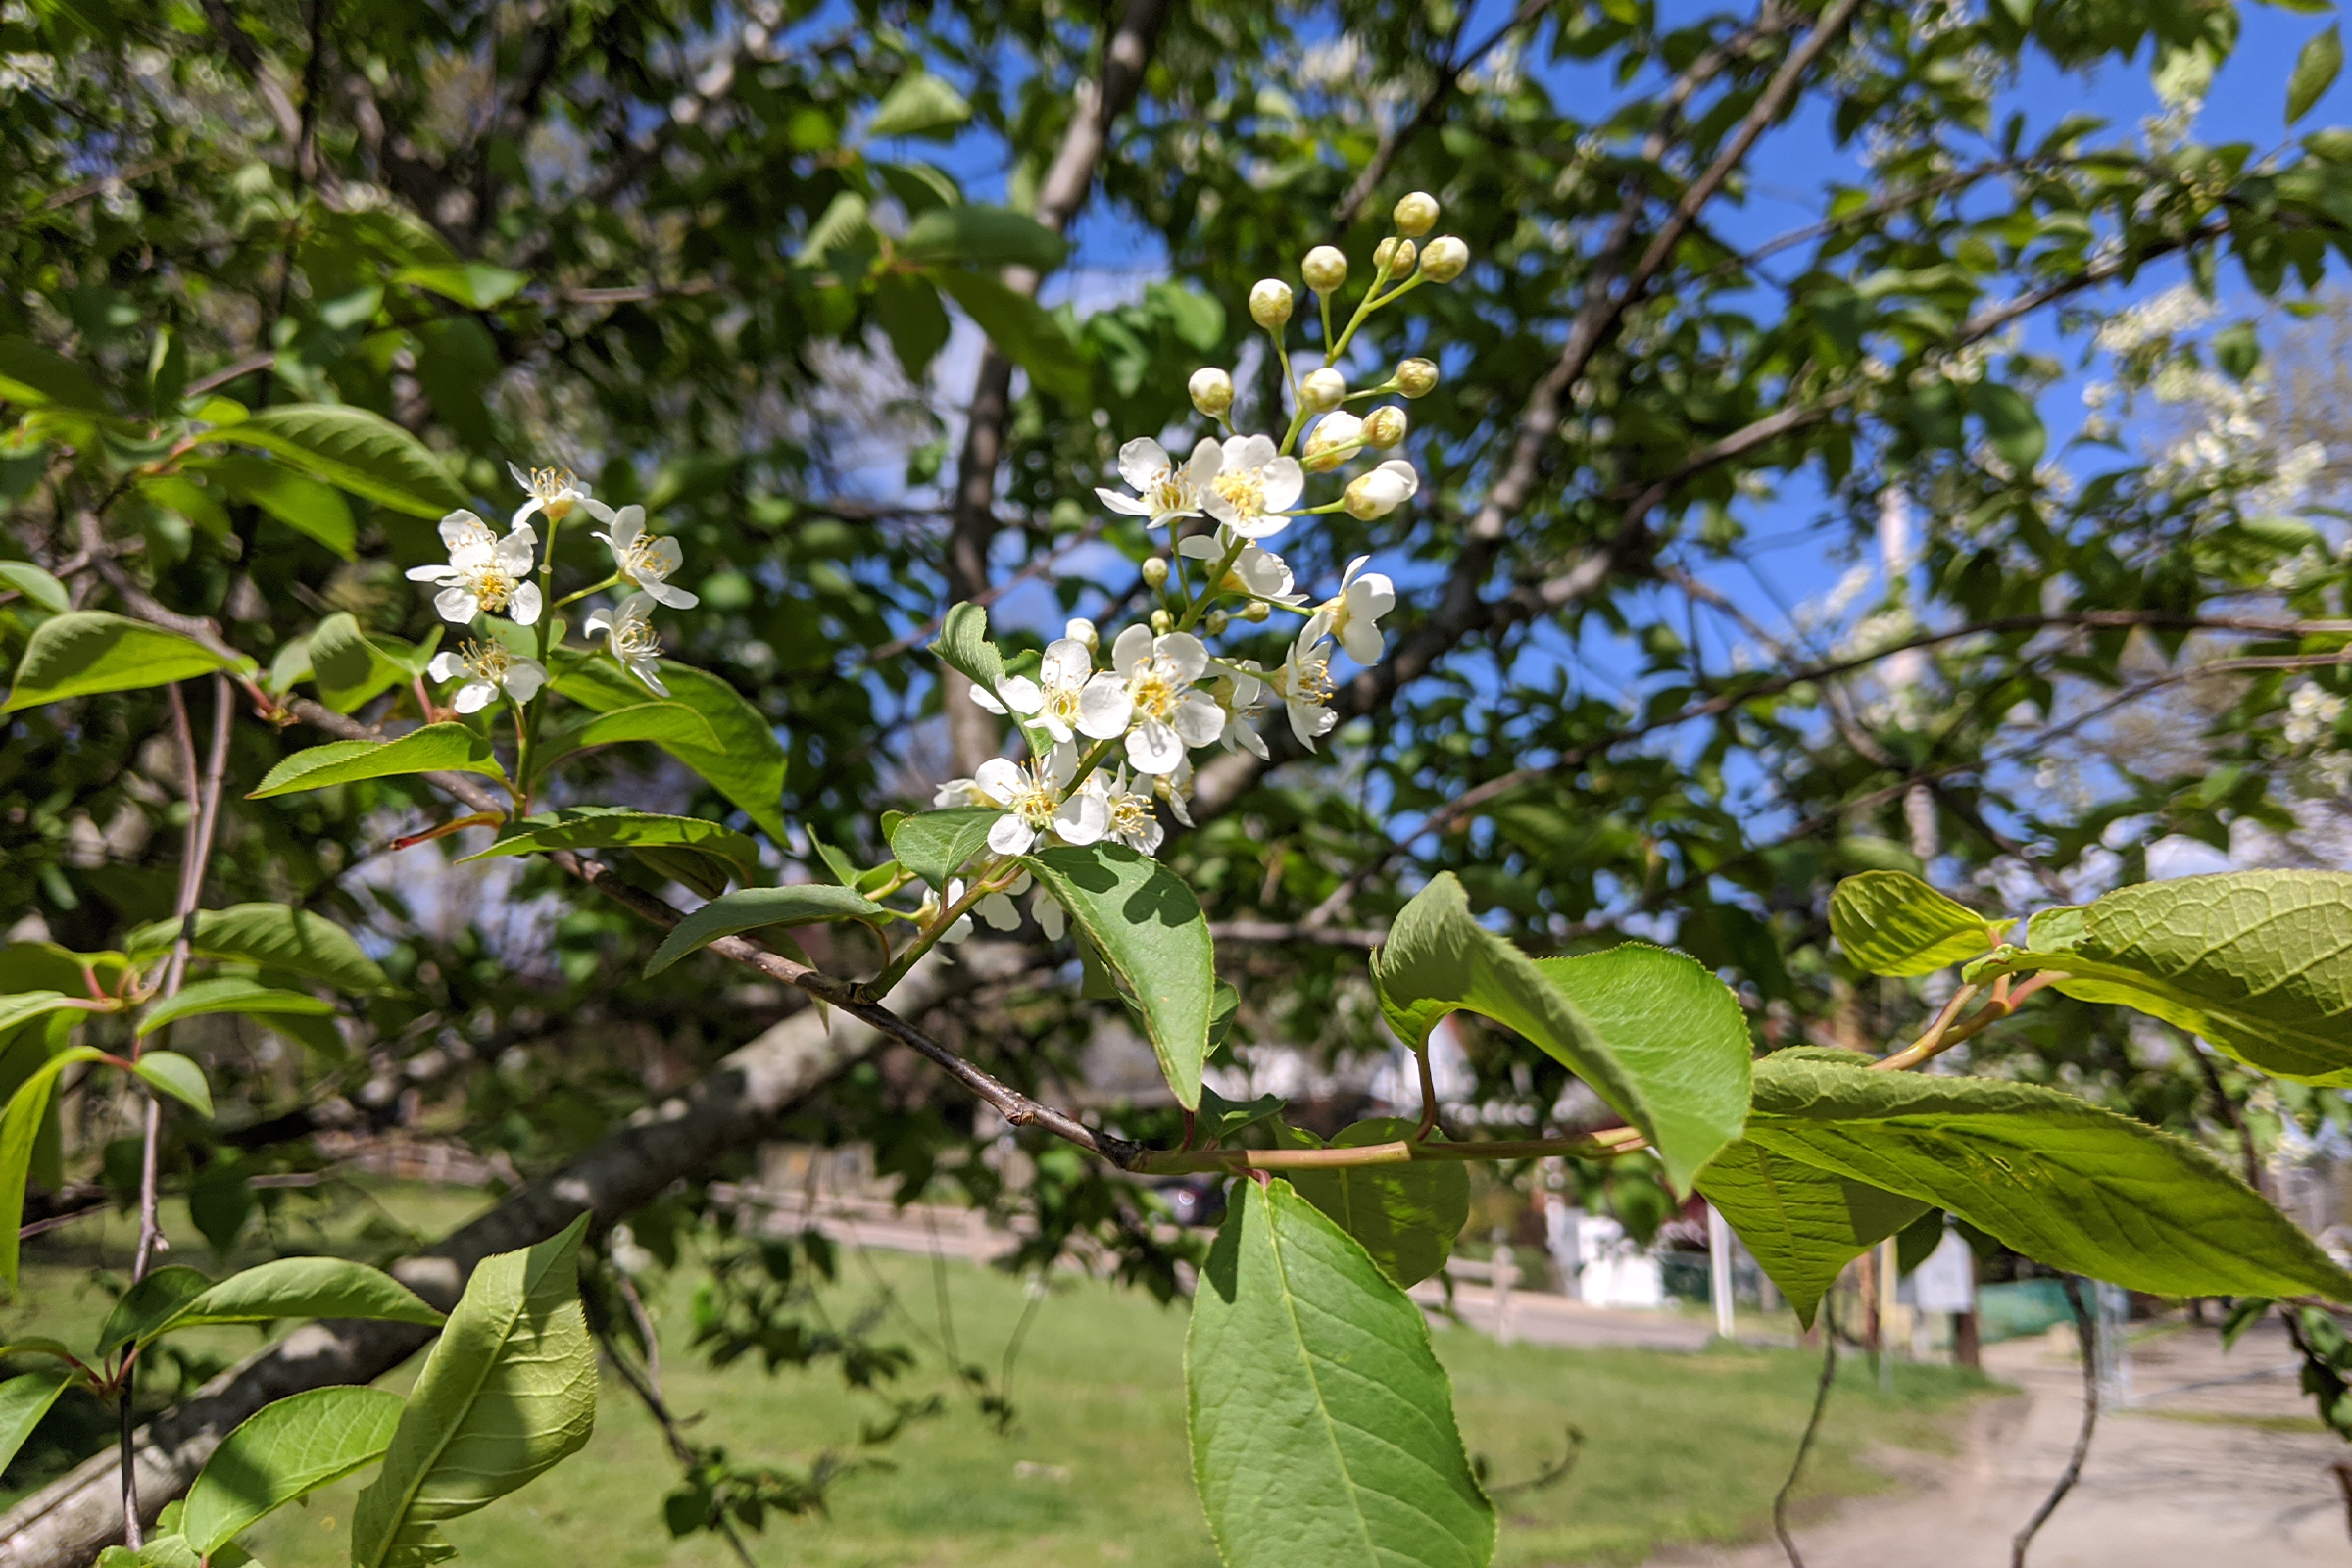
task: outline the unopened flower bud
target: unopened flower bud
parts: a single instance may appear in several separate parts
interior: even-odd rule
[[[1327,297],[1345,284],[1348,270],[1346,255],[1335,247],[1324,245],[1311,249],[1302,260],[1301,272],[1308,287]]]
[[[1348,484],[1343,498],[1346,512],[1359,520],[1371,520],[1387,514],[1414,495],[1418,486],[1418,477],[1411,466],[1401,460],[1390,460],[1370,472],[1360,475]]]
[[[1091,651],[1099,647],[1099,632],[1092,620],[1082,617],[1072,617],[1066,624],[1064,637],[1080,643]]]
[[[1440,284],[1449,283],[1459,277],[1469,263],[1470,253],[1466,243],[1456,237],[1448,235],[1440,237],[1429,242],[1422,260],[1422,272],[1430,281]]]
[[[1152,612],[1150,620],[1151,628],[1155,635],[1165,636],[1172,631],[1175,623],[1173,614],[1164,608]]]
[[[1394,448],[1403,440],[1408,430],[1408,420],[1404,410],[1400,406],[1389,405],[1376,409],[1363,421],[1361,435],[1366,446],[1383,450]]]
[[[1202,624],[1205,632],[1211,636],[1220,634],[1226,630],[1229,623],[1229,614],[1224,610],[1211,610],[1203,618]]]
[[[1434,362],[1423,358],[1412,358],[1399,363],[1395,373],[1395,380],[1399,391],[1408,399],[1417,399],[1426,395],[1437,386],[1440,374],[1439,368]]]
[[[1346,396],[1347,388],[1346,379],[1338,369],[1326,367],[1312,371],[1300,382],[1298,396],[1301,409],[1308,414],[1323,414],[1337,408]]]
[[[1379,242],[1374,254],[1376,270],[1389,278],[1399,278],[1409,274],[1414,269],[1417,252],[1412,240],[1390,238]]]
[[[1271,331],[1280,329],[1292,317],[1294,306],[1294,295],[1290,287],[1280,280],[1268,278],[1260,281],[1251,288],[1249,301],[1251,318],[1258,325]]]
[[[1243,606],[1238,612],[1241,619],[1253,623],[1262,623],[1268,619],[1271,613],[1270,607],[1262,600],[1251,600]]]
[[[1440,207],[1435,198],[1425,192],[1415,191],[1401,198],[1393,209],[1393,219],[1398,233],[1409,238],[1417,238],[1429,232],[1439,217]]]
[[[1156,591],[1163,587],[1167,580],[1169,572],[1168,561],[1163,557],[1154,556],[1147,560],[1142,565],[1142,576],[1146,585],[1152,590]]]
[[[1344,412],[1334,412],[1318,419],[1306,439],[1301,454],[1302,465],[1311,472],[1329,472],[1361,449],[1363,421],[1353,415]]]
[[[1225,369],[1214,368],[1203,368],[1195,371],[1189,380],[1188,388],[1193,404],[1200,413],[1212,418],[1222,417],[1232,406],[1235,394],[1232,379]]]

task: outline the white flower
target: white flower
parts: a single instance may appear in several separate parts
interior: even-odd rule
[[[2345,700],[2308,681],[2297,685],[2290,697],[2283,734],[2289,745],[2299,748],[2313,744],[2334,728],[2344,710]]]
[[[1038,711],[1043,697],[1036,682],[1020,676],[1008,676],[1000,682],[999,691],[994,693],[976,683],[971,686],[969,695],[974,704],[987,711],[1001,715],[1011,713],[1025,718]]]
[[[1082,733],[1099,740],[1126,734],[1126,758],[1138,773],[1165,775],[1181,764],[1188,747],[1210,744],[1223,732],[1224,712],[1210,697],[1192,688],[1209,664],[1206,647],[1191,633],[1172,632],[1155,638],[1147,626],[1134,624],[1121,633],[1113,646],[1112,672],[1094,676],[1082,693],[1078,727]]]
[[[1056,942],[1060,940],[1065,930],[1064,910],[1060,905],[1041,884],[1035,890],[1031,903],[1031,911],[1047,940]]]
[[[934,793],[934,809],[985,807],[991,803],[974,779],[967,777],[956,777],[942,783]]]
[[[1094,673],[1090,652],[1086,642],[1075,637],[1065,637],[1047,645],[1040,667],[1040,704],[1035,710],[1038,723],[1059,744],[1072,742],[1080,721],[1084,691]]]
[[[966,883],[961,879],[951,878],[944,899],[937,893],[927,893],[915,913],[918,921],[925,926],[936,920],[945,907],[961,900],[966,890]],[[968,910],[941,933],[938,940],[948,944],[959,944],[970,936],[972,929],[972,915]]]
[[[1410,463],[1393,458],[1351,481],[1344,493],[1344,505],[1348,514],[1359,520],[1371,520],[1386,514],[1417,493],[1418,477]]]
[[[1320,641],[1311,641],[1302,633],[1286,656],[1283,667],[1269,675],[1268,684],[1284,702],[1295,736],[1312,751],[1316,739],[1332,730],[1338,719],[1328,706],[1335,690],[1330,676],[1328,647]]]
[[[1215,684],[1217,698],[1229,716],[1220,740],[1227,751],[1247,750],[1262,760],[1270,760],[1270,753],[1254,725],[1262,713],[1269,690],[1262,670],[1253,661],[1234,661],[1224,667],[1230,672]],[[1189,779],[1189,760],[1185,773]]]
[[[1127,771],[1123,768],[1114,776],[1098,768],[1088,779],[1083,788],[1102,801],[1106,811],[1106,835],[1143,855],[1154,854],[1165,834],[1153,810],[1153,793],[1131,789]]]
[[[1304,466],[1310,472],[1325,472],[1335,468],[1361,450],[1364,440],[1364,421],[1355,415],[1342,411],[1326,414],[1317,420],[1303,447]]]
[[[1221,561],[1236,542],[1243,546],[1218,588],[1283,604],[1304,603],[1305,595],[1294,592],[1293,574],[1280,557],[1220,527],[1215,533],[1189,536],[1179,544],[1179,552],[1188,558],[1209,562]]]
[[[1099,486],[1096,493],[1105,506],[1124,514],[1146,517],[1150,526],[1161,526],[1177,518],[1200,514],[1207,487],[1218,472],[1223,452],[1214,438],[1202,437],[1181,468],[1175,466],[1157,440],[1141,438],[1127,442],[1120,448],[1118,465],[1121,476],[1137,494],[1131,496]]]
[[[1021,915],[1012,900],[1030,887],[1031,877],[1024,871],[1004,889],[987,893],[974,904],[973,911],[981,921],[997,931],[1009,932],[1017,930]]]
[[[406,574],[410,580],[441,584],[443,589],[434,599],[436,611],[445,620],[464,625],[479,613],[507,612],[519,625],[534,625],[543,608],[540,587],[529,580],[537,539],[533,528],[519,524],[503,539],[473,512],[461,510],[448,514],[438,526],[451,558],[446,564],[412,567]]]
[[[669,693],[658,675],[662,645],[649,620],[650,596],[638,592],[623,602],[615,612],[601,607],[591,612],[584,624],[588,634],[606,633],[612,656],[655,693],[666,697]]]
[[[1362,572],[1370,557],[1356,557],[1346,568],[1340,593],[1318,607],[1305,627],[1300,640],[1313,643],[1334,636],[1350,659],[1367,667],[1379,662],[1386,643],[1376,621],[1396,606],[1394,583],[1384,574]]]
[[[1157,799],[1168,806],[1171,812],[1181,824],[1188,828],[1195,826],[1187,805],[1193,787],[1194,767],[1188,756],[1175,771],[1152,779],[1152,792]]]
[[[513,653],[497,642],[468,640],[459,651],[438,653],[427,666],[427,674],[436,681],[464,680],[452,703],[458,712],[470,714],[489,705],[502,691],[516,703],[528,703],[546,683],[547,671],[536,660]]]
[[[1062,797],[1076,770],[1076,752],[1073,746],[1057,746],[1043,759],[1033,759],[1027,766],[1000,758],[982,764],[973,779],[978,790],[1004,812],[992,827],[988,841],[991,850],[1002,855],[1024,854],[1043,836],[1051,832],[1067,844],[1083,846],[1100,840],[1107,824],[1102,801],[1081,790]]]
[[[1210,483],[1202,504],[1209,514],[1241,536],[1254,540],[1269,537],[1282,530],[1291,519],[1284,513],[1298,500],[1303,488],[1303,471],[1297,459],[1278,455],[1274,442],[1263,434],[1231,437],[1223,444],[1221,467]]]
[[[682,610],[694,608],[700,601],[694,593],[669,585],[666,580],[682,564],[682,550],[674,538],[655,536],[644,527],[644,508],[632,504],[612,514],[609,532],[600,530],[594,536],[606,542],[614,559],[616,572],[636,588],[668,608]]]
[[[599,520],[610,523],[615,519],[612,510],[592,499],[588,487],[578,483],[571,471],[550,467],[524,470],[510,462],[510,474],[530,497],[514,514],[512,524],[519,529],[533,514],[544,513],[552,524],[559,524],[577,506]]]

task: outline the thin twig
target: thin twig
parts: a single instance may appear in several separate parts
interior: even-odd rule
[[[1787,1523],[1787,1506],[1821,1427],[1837,1370],[1837,1333],[1828,1295],[1821,1298],[1821,1323],[1825,1348],[1823,1363],[1810,1415],[1788,1473],[1775,1496],[1773,1511],[1774,1529],[1792,1568],[1805,1568],[1804,1561]]]
[[[2083,1414],[2070,1459],[2047,1497],[2012,1543],[2011,1568],[2025,1568],[2028,1550],[2033,1540],[2079,1480],[2096,1426],[2099,1408],[2096,1357],[2094,1346],[2095,1326],[2076,1277],[2068,1273],[2060,1278],[2080,1335],[2083,1381]]]

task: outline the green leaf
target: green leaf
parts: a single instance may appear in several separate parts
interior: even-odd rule
[[[392,638],[371,638],[361,630],[354,615],[340,612],[323,619],[307,640],[311,676],[326,706],[340,712],[349,712],[389,688],[408,681],[422,672],[441,634],[438,626],[422,647],[413,648]]]
[[[38,990],[0,997],[0,1032],[5,1032],[44,1015],[80,1006],[80,1000],[53,990]]]
[[[585,1324],[576,1278],[577,1253],[588,1217],[583,1215],[556,1237],[524,1251],[497,1254],[479,1264],[413,1389],[378,1476],[360,1495],[354,1514],[353,1568],[420,1568],[447,1554],[437,1522],[471,1512],[515,1490],[585,1445],[593,1428],[597,1376],[594,1348]]]
[[[12,1295],[16,1290],[19,1273],[19,1232],[23,1222],[24,1194],[35,1151],[58,1074],[76,1063],[100,1059],[103,1054],[91,1047],[74,1047],[58,1053],[33,1070],[15,1090],[0,1116],[0,1281]]]
[[[145,1342],[159,1333],[193,1300],[210,1289],[212,1282],[200,1270],[178,1263],[158,1266],[123,1293],[115,1304],[101,1328],[94,1353],[103,1358],[122,1346]]]
[[[970,118],[971,108],[955,86],[917,67],[902,76],[882,98],[865,132],[870,141],[939,132],[961,125]]]
[[[360,1387],[328,1387],[304,1391],[263,1407],[229,1434],[209,1458],[188,1493],[180,1516],[181,1530],[198,1553],[209,1556],[270,1512],[376,1460],[390,1444],[405,1402],[391,1391]]]
[[[849,888],[812,883],[771,888],[749,888],[716,898],[697,908],[666,936],[646,966],[647,975],[655,974],[723,936],[769,926],[785,926],[848,919],[876,923],[886,919],[889,911]]]
[[[649,813],[618,807],[575,807],[533,815],[508,824],[493,844],[465,860],[554,851],[653,847],[685,848],[732,865],[747,881],[759,868],[759,846],[742,834],[710,819]]]
[[[716,748],[656,738],[662,749],[707,781],[779,844],[788,838],[780,809],[786,763],[784,751],[768,721],[723,679],[686,665],[664,661],[660,673],[673,700],[698,712],[720,741]],[[600,713],[645,705],[650,693],[610,659],[592,655],[559,655],[554,662],[562,694]]]
[[[326,546],[347,561],[355,558],[356,530],[349,507],[335,488],[299,472],[294,465],[243,454],[230,454],[187,461],[184,467],[210,476],[230,499],[251,504],[287,526]]]
[[[35,407],[57,408],[111,417],[108,402],[88,372],[75,363],[59,356],[21,336],[0,334],[0,400]]]
[[[1088,847],[1051,847],[1021,858],[1021,863],[1059,902],[1080,933],[1095,947],[1139,1006],[1161,1069],[1180,1104],[1189,1109],[1198,1106],[1216,995],[1213,945],[1204,914],[1192,889],[1160,863],[1122,845],[1100,843]]]
[[[74,697],[153,687],[239,666],[239,662],[226,659],[176,633],[106,612],[82,611],[56,615],[32,630],[2,713]]]
[[[1402,1289],[1442,1272],[1469,1214],[1468,1165],[1454,1160],[1429,1160],[1288,1172],[1292,1187],[1362,1247],[1386,1276]],[[1411,1139],[1417,1122],[1399,1118],[1374,1118],[1351,1125],[1334,1138],[1328,1147],[1351,1149]],[[1296,1148],[1326,1147],[1310,1132],[1285,1126],[1284,1141]]]
[[[1433,1353],[1422,1311],[1380,1272],[1366,1252],[1287,1183],[1244,1180],[1200,1273],[1187,1346],[1188,1401],[1196,1483],[1223,1560],[1237,1568],[1484,1568],[1495,1544],[1494,1513],[1472,1472],[1454,1419],[1449,1386]]]
[[[2033,403],[2016,389],[1987,379],[1970,384],[1967,391],[1968,405],[1983,422],[1995,453],[2020,476],[2030,476],[2046,448],[2046,433]]]
[[[202,1069],[194,1060],[178,1053],[167,1051],[146,1052],[133,1065],[133,1072],[152,1088],[176,1100],[210,1120],[214,1111],[210,1088]]]
[[[2285,109],[2285,122],[2290,125],[2304,117],[2335,81],[2342,69],[2344,54],[2339,27],[2333,24],[2308,40],[2299,53],[2288,82]]]
[[[115,952],[77,953],[51,942],[0,943],[0,992],[29,993],[34,991],[88,996],[85,964],[102,989],[116,990],[129,962],[124,955]],[[7,1011],[15,998],[0,997],[0,1032],[14,1026]]]
[[[1984,954],[1994,945],[1987,918],[1955,902],[1918,878],[1901,871],[1874,869],[1840,881],[1833,892],[1830,909],[1831,931],[1851,960],[1873,974],[1892,976],[1921,976]]]
[[[184,1017],[226,1012],[257,1016],[281,1015],[331,1016],[335,1009],[330,1002],[302,993],[270,988],[247,977],[227,976],[187,983],[175,996],[155,1003],[141,1015],[135,1032],[141,1037]]]
[[[424,726],[387,742],[360,741],[335,742],[300,751],[276,763],[247,799],[261,799],[369,779],[440,771],[476,773],[504,779],[504,772],[485,738],[462,723],[448,722]]]
[[[932,654],[1003,702],[1001,690],[1007,675],[1001,652],[988,636],[988,617],[986,608],[969,602],[954,605],[943,619],[940,634],[930,647]]]
[[[2265,1072],[2313,1084],[2352,1086],[2352,873],[2316,871],[2251,871],[2180,879],[2123,888],[2081,907],[2040,911],[2029,923],[2029,951],[2006,950],[1968,972],[2051,969],[2065,973],[2054,988],[2079,1000],[2131,1006],[2174,1024]]]
[[[955,267],[930,268],[927,274],[963,309],[997,348],[1028,373],[1037,388],[1072,406],[1083,406],[1091,400],[1091,378],[1084,354],[1057,318],[1029,297],[1013,291],[995,278]]]
[[[1929,1210],[1929,1204],[1771,1152],[1744,1138],[1726,1147],[1698,1175],[1696,1188],[1720,1211],[1786,1297],[1805,1327],[1810,1329],[1818,1303],[1849,1261]]]
[[[2065,1093],[2029,1084],[1869,1070],[1861,1064],[1782,1052],[1758,1063],[1746,1140],[1766,1152],[1950,1211],[2011,1248],[2045,1264],[2151,1294],[2171,1296],[2290,1296],[2310,1293],[2352,1301],[2352,1281],[2304,1233],[2204,1152],[2180,1138],[2098,1108]]]
[[[261,410],[242,420],[205,433],[201,440],[258,447],[287,459],[319,479],[383,506],[416,516],[435,518],[466,505],[466,497],[430,451],[402,427],[365,409],[339,405],[287,405]]]
[[[343,928],[319,915],[283,905],[254,903],[196,912],[192,952],[205,958],[250,962],[263,967],[283,969],[356,995],[388,991],[386,976]],[[179,933],[180,921],[167,918],[135,929],[125,941],[133,959],[152,958],[168,951]]]
[[[1043,273],[1060,265],[1068,250],[1064,238],[1027,215],[999,207],[959,205],[935,208],[916,217],[894,248],[902,260],[921,264],[960,262],[994,266],[1019,265]]]
[[[65,612],[71,609],[71,598],[63,584],[51,574],[28,562],[0,561],[0,587],[12,589],[42,609],[55,612]]]
[[[5,1469],[64,1391],[75,1383],[78,1375],[69,1367],[44,1368],[0,1382],[0,1469]]]
[[[991,808],[953,808],[904,816],[888,828],[892,850],[899,863],[940,891],[986,847],[989,831],[1003,812]]]
[[[721,742],[710,723],[692,708],[681,702],[654,701],[600,713],[575,729],[550,738],[537,765],[543,768],[559,758],[589,747],[640,741],[683,745],[710,751],[719,750]]]
[[[454,262],[404,267],[393,274],[392,282],[415,285],[472,309],[491,309],[514,295],[528,280],[525,274],[480,262]]]
[[[1272,1094],[1263,1095],[1247,1102],[1230,1102],[1204,1083],[1195,1124],[1196,1144],[1213,1147],[1250,1126],[1281,1113],[1287,1103],[1281,1096]]]
[[[1688,956],[1637,944],[1600,954],[1538,963],[1473,919],[1459,880],[1443,872],[1401,911],[1372,964],[1373,978],[1391,1026],[1417,1051],[1440,1020],[1456,1009],[1477,1012],[1520,1033],[1580,1076],[1657,1148],[1671,1181],[1684,1190],[1722,1146],[1739,1135],[1747,1102],[1750,1045],[1743,1014],[1723,984]]]
[[[857,192],[845,190],[837,193],[806,233],[794,259],[796,265],[810,268],[841,265],[856,254],[871,260],[873,232],[868,201]]]
[[[278,1259],[252,1267],[216,1284],[201,1278],[201,1288],[183,1298],[172,1311],[152,1318],[135,1333],[139,1343],[189,1328],[299,1318],[347,1318],[439,1326],[443,1316],[387,1273],[364,1264],[330,1256],[306,1255]]]

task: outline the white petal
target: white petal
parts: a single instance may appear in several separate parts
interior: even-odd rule
[[[1110,674],[1096,674],[1083,689],[1080,696],[1079,732],[1095,739],[1107,739],[1124,733],[1132,718],[1133,705],[1123,683]]]
[[[587,494],[585,487],[580,487],[574,498],[575,503],[593,518],[609,525],[614,523],[617,515],[613,510],[605,504],[594,499]]]
[[[526,658],[515,658],[510,666],[504,682],[508,695],[518,702],[527,703],[545,686],[548,672],[537,661]]]
[[[1024,676],[1009,676],[1000,682],[998,694],[1004,704],[1013,711],[1024,715],[1036,712],[1043,703],[1042,693],[1036,682]],[[974,687],[975,698],[979,695],[979,688]],[[995,710],[1002,712],[1004,709]]]
[[[526,525],[516,527],[498,542],[495,555],[496,563],[511,574],[519,576],[527,572],[532,565],[536,543],[535,530]]]
[[[996,930],[1009,932],[1018,928],[1020,921],[1018,908],[1007,894],[1000,891],[988,894],[978,901],[972,912],[984,923]]]
[[[1156,483],[1161,473],[1170,466],[1166,452],[1156,440],[1146,437],[1127,441],[1119,450],[1117,466],[1121,476],[1133,490],[1142,493]]]
[[[1138,623],[1123,630],[1113,644],[1111,666],[1121,678],[1128,676],[1137,664],[1149,656],[1152,645],[1153,635],[1148,626]]]
[[[974,684],[968,689],[968,696],[973,704],[984,710],[997,715],[1004,715],[1008,710],[996,696],[984,687]]]
[[[1054,818],[1054,832],[1067,843],[1078,847],[1098,842],[1108,829],[1108,811],[1101,796],[1087,791],[1068,797],[1056,809]]]
[[[1032,905],[1032,911],[1048,941],[1059,941],[1064,933],[1065,925],[1064,911],[1058,902],[1053,899],[1041,888]]]
[[[974,776],[974,783],[991,801],[1004,802],[1012,799],[1026,784],[1019,764],[1004,758],[995,758],[981,763]]]
[[[460,688],[452,705],[459,713],[470,714],[484,708],[497,696],[498,688],[490,681],[477,679],[469,681]]]
[[[1212,561],[1222,558],[1224,550],[1214,534],[1195,534],[1185,538],[1178,545],[1178,552],[1189,559]]]
[[[1241,745],[1262,760],[1270,760],[1270,751],[1261,736],[1251,726],[1236,723],[1231,733],[1240,740]]]
[[[435,597],[434,603],[436,611],[445,620],[459,624],[469,623],[478,612],[479,602],[475,594],[461,586],[451,586]]]
[[[1171,774],[1184,760],[1185,747],[1176,730],[1162,720],[1151,719],[1140,725],[1126,738],[1126,757],[1137,772],[1156,776]]]
[[[1065,637],[1049,644],[1044,652],[1041,669],[1044,686],[1056,689],[1082,683],[1092,671],[1091,654],[1083,643]]]
[[[453,574],[451,569],[447,564],[433,564],[411,568],[404,574],[409,580],[423,582],[446,582]]]
[[[991,828],[988,839],[990,850],[1002,855],[1018,855],[1026,852],[1034,842],[1036,835],[1018,816],[1008,813],[998,818]]]
[[[1330,635],[1334,619],[1333,612],[1327,608],[1318,608],[1309,618],[1298,638],[1299,646],[1308,647]]]
[[[1368,618],[1351,619],[1340,635],[1339,643],[1352,661],[1367,667],[1378,663],[1385,649],[1385,638],[1376,624]]]
[[[1208,656],[1205,646],[1198,637],[1186,632],[1172,632],[1154,639],[1153,653],[1172,665],[1181,680],[1188,683],[1196,680],[1207,669]]]
[[[967,913],[956,920],[940,934],[940,941],[947,944],[959,944],[969,938],[973,928],[971,916]]]
[[[587,634],[592,635],[608,632],[615,623],[612,611],[605,607],[597,607],[588,613],[584,623],[584,628]]]
[[[511,520],[510,528],[517,528],[526,524],[530,518],[543,511],[543,504],[538,497],[534,496],[517,508]]]
[[[542,610],[542,592],[536,583],[526,582],[517,587],[510,601],[509,613],[517,625],[526,627],[536,624]]]
[[[663,582],[649,580],[643,583],[643,590],[658,602],[669,608],[680,610],[693,609],[699,602],[699,596]]]
[[[457,678],[464,670],[464,663],[454,652],[444,651],[436,655],[427,665],[427,676],[436,681],[445,681]]]
[[[1206,485],[1221,469],[1223,459],[1223,445],[1215,438],[1204,436],[1198,441],[1184,467],[1184,478],[1189,487],[1197,489]]]
[[[1275,459],[1277,449],[1272,439],[1264,434],[1229,437],[1222,446],[1222,471],[1245,472],[1262,467]]]
[[[507,466],[512,479],[517,487],[528,492],[533,488],[529,474],[511,460]]]
[[[668,695],[667,689],[658,675],[659,662],[654,659],[641,659],[630,662],[629,667],[634,675],[657,694],[664,697]]]
[[[618,552],[626,550],[644,531],[644,508],[639,505],[632,505],[613,511],[602,508],[601,504],[583,500],[583,504],[595,512],[604,512],[599,520],[607,520],[610,524],[609,540]]]
[[[1285,456],[1274,460],[1266,466],[1263,480],[1264,508],[1268,513],[1286,511],[1298,501],[1303,490],[1304,472],[1297,459]]]
[[[1071,743],[1075,732],[1058,716],[1048,713],[1037,716],[1033,721],[1050,735],[1057,745]]]
[[[1074,745],[1063,744],[1054,746],[1046,756],[1042,772],[1045,780],[1055,791],[1065,787],[1075,775],[1079,758]]]
[[[1343,591],[1353,582],[1361,570],[1371,560],[1369,554],[1352,559],[1345,568],[1342,579]]]
[[[1371,619],[1387,613],[1395,607],[1396,595],[1393,581],[1384,574],[1370,573],[1347,584],[1345,597],[1351,615]]]
[[[1187,745],[1195,747],[1205,746],[1216,741],[1224,728],[1226,717],[1223,709],[1203,694],[1195,692],[1176,708],[1172,722],[1174,730]]]
[[[1097,487],[1096,495],[1109,509],[1128,515],[1150,517],[1153,515],[1153,508],[1147,502],[1102,487]]]

